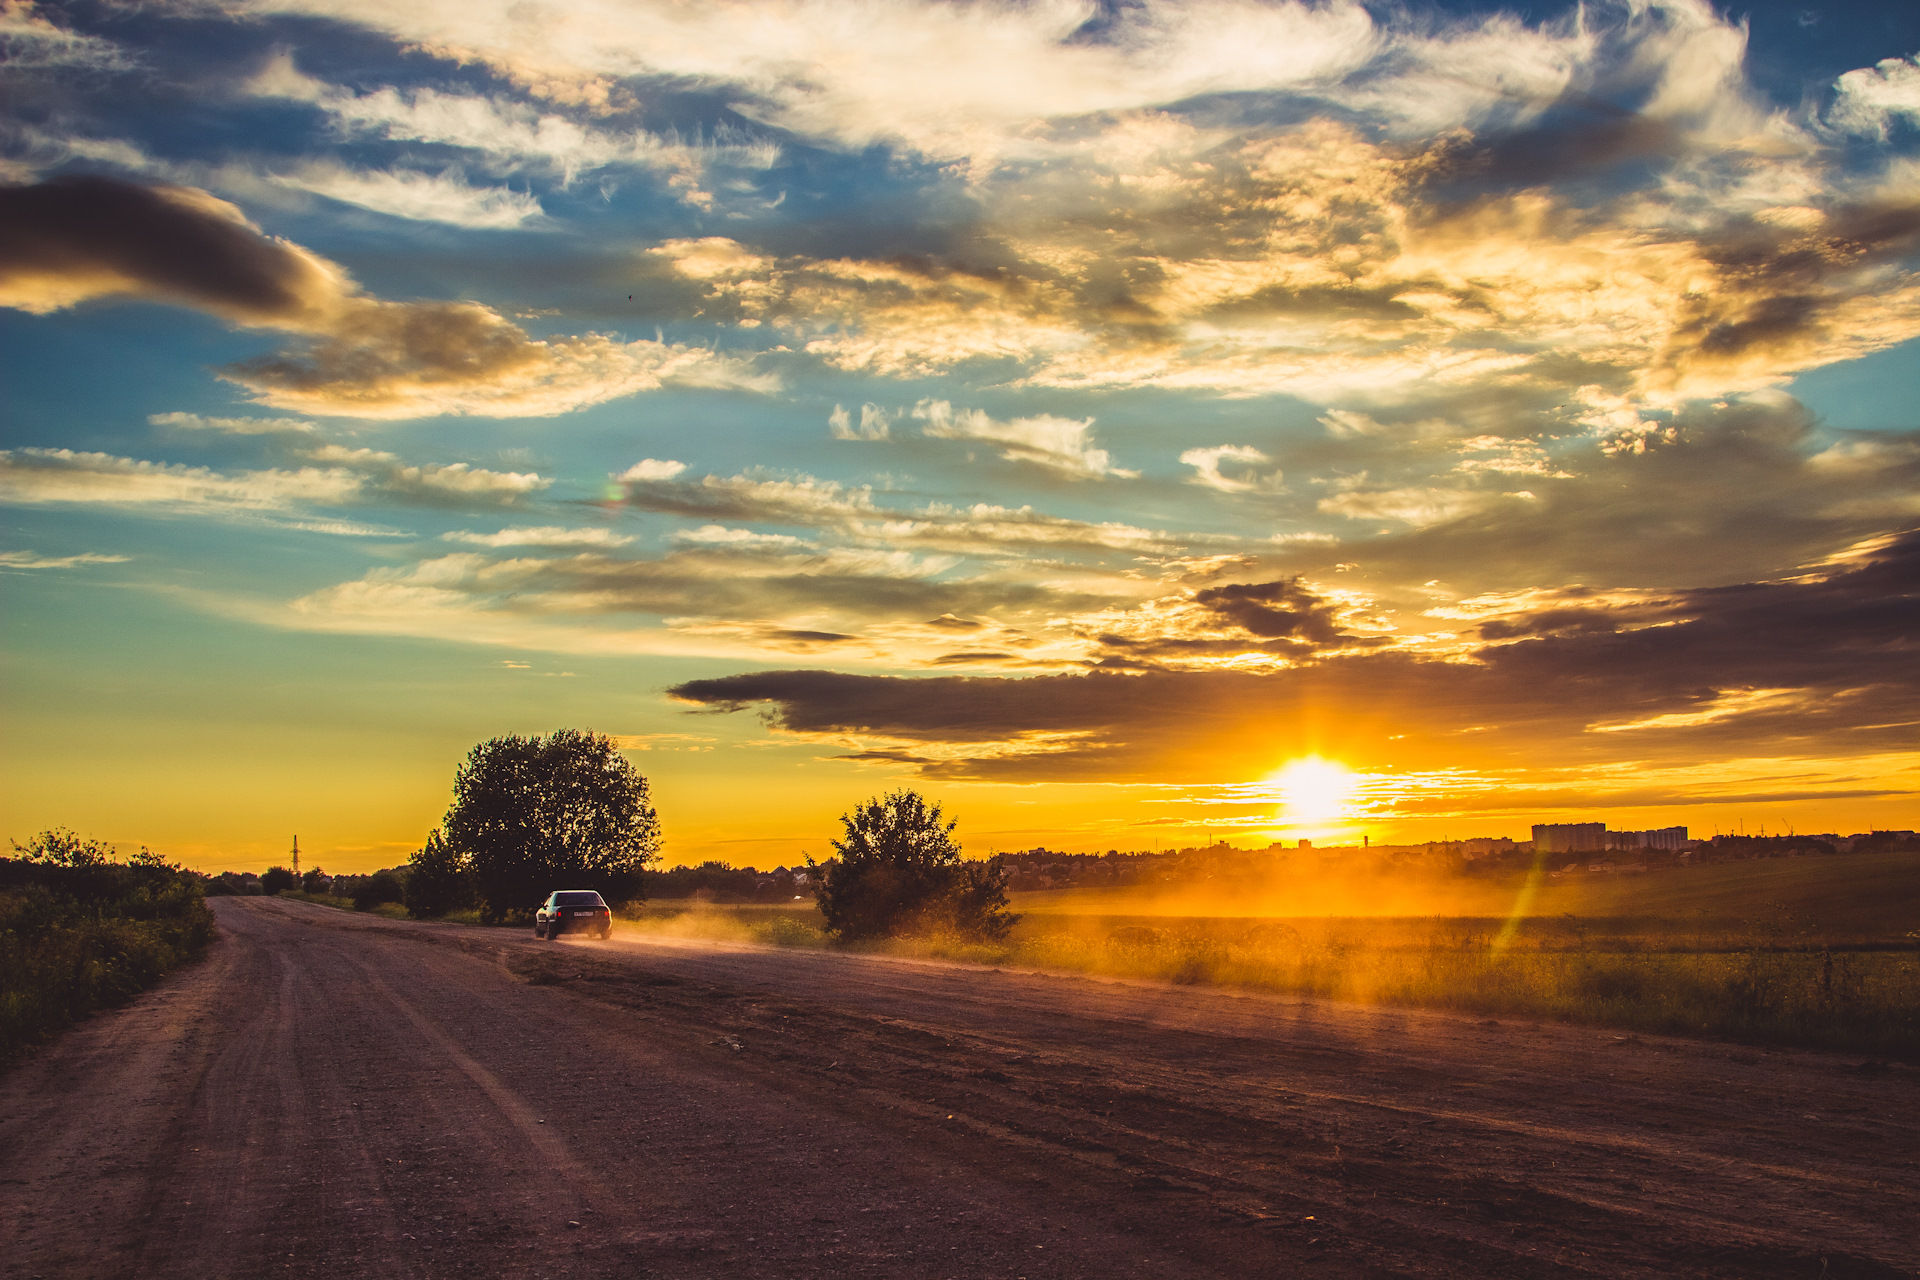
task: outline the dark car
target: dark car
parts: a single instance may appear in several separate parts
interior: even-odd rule
[[[563,933],[576,933],[604,939],[611,935],[611,910],[596,891],[556,891],[537,909],[534,930],[536,936],[554,940]]]

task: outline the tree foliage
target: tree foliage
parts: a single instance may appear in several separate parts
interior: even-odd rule
[[[9,840],[17,857],[24,861],[57,866],[80,867],[106,864],[112,861],[113,847],[98,839],[84,839],[69,828],[52,828],[41,832],[26,845]],[[143,848],[141,853],[151,857],[150,851]]]
[[[830,934],[845,941],[902,933],[942,930],[985,939],[1003,939],[1018,917],[1008,913],[1004,874],[990,864],[962,862],[960,845],[951,835],[958,821],[944,821],[940,805],[930,805],[915,791],[902,789],[864,803],[842,817],[845,839],[831,841],[839,857],[817,868],[816,898]]]
[[[405,885],[404,900],[408,913],[416,918],[433,918],[477,905],[478,898],[471,858],[445,841],[440,830],[430,832],[422,849],[412,855]]]
[[[284,891],[299,888],[300,881],[289,868],[277,865],[268,868],[260,877],[262,891],[268,895],[276,895]]]
[[[456,774],[454,800],[443,821],[444,842],[470,860],[483,918],[490,923],[527,917],[547,893],[556,888],[596,889],[611,902],[630,901],[642,895],[640,872],[659,855],[660,829],[645,780],[605,737],[588,731],[559,730],[545,737],[500,736],[475,745]]]
[[[405,893],[405,877],[399,869],[385,868],[357,880],[352,887],[350,895],[357,910],[367,911],[378,905],[403,901]]]

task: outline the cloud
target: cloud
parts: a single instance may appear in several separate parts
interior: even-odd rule
[[[0,0],[0,67],[17,74],[24,71],[46,69],[112,72],[129,70],[139,64],[118,43],[58,26],[40,13],[32,0]]]
[[[474,187],[453,169],[432,174],[411,170],[352,170],[336,164],[313,163],[293,171],[273,174],[271,182],[400,218],[438,222],[474,229],[515,230],[541,218],[544,212],[538,199],[529,193],[504,187]]]
[[[130,558],[123,555],[96,553],[83,553],[67,556],[49,557],[22,551],[0,552],[0,569],[32,570],[69,568],[86,565],[128,562]]]
[[[1469,661],[1432,659],[1405,652],[1347,653],[1264,673],[1228,669],[999,677],[885,677],[821,671],[772,671],[684,682],[668,692],[699,707],[731,711],[763,704],[779,729],[828,741],[854,739],[914,755],[927,776],[1027,781],[1051,778],[1152,779],[1258,777],[1287,756],[1328,748],[1356,765],[1427,751],[1449,753],[1455,764],[1502,763],[1534,769],[1570,768],[1602,746],[1631,738],[1641,760],[1696,763],[1703,758],[1806,751],[1809,743],[1846,742],[1850,753],[1901,751],[1920,715],[1912,639],[1920,622],[1920,532],[1910,532],[1829,573],[1676,593],[1673,617],[1661,625],[1533,638],[1481,649]],[[1302,611],[1298,584],[1285,583],[1214,595],[1210,607],[1270,629],[1331,633],[1311,598]]]
[[[289,52],[280,51],[245,86],[254,95],[309,103],[326,113],[335,132],[349,137],[452,147],[478,153],[478,161],[494,172],[549,174],[568,186],[584,175],[612,168],[664,171],[688,202],[708,207],[713,200],[694,180],[710,164],[765,169],[779,160],[778,145],[725,130],[712,139],[691,143],[641,130],[612,131],[582,123],[551,107],[541,108],[503,96],[453,93],[421,85],[408,89],[389,86],[358,93],[312,78],[297,69]]]
[[[124,294],[194,306],[241,324],[288,328],[315,326],[344,302],[349,286],[339,269],[301,248],[257,232],[236,207],[200,191],[175,187],[144,187],[101,177],[59,179],[31,186],[0,189],[0,304],[42,315],[92,298]]]
[[[648,458],[635,464],[614,478],[618,481],[633,482],[670,480],[686,471],[686,463],[670,460],[658,460]]]
[[[360,505],[373,502],[465,508],[512,505],[552,483],[538,474],[489,471],[462,463],[410,465],[384,452],[329,445],[294,451],[315,465],[224,474],[208,468],[139,460],[96,452],[35,448],[0,452],[0,501],[21,505],[80,504],[137,508],[183,514],[226,516],[286,515],[310,508]],[[328,532],[391,535],[392,531],[338,523],[302,526]]]
[[[1353,484],[1318,502],[1317,509],[1324,513],[1359,520],[1388,520],[1418,526],[1450,522],[1505,500],[1532,500],[1531,492],[1500,493],[1440,486],[1420,486],[1389,488],[1367,488]]]
[[[1001,422],[976,409],[955,409],[947,400],[921,400],[913,410],[913,417],[925,423],[923,434],[932,438],[988,441],[1000,447],[1000,456],[1006,460],[1031,464],[1072,479],[1137,478],[1140,472],[1115,468],[1107,451],[1093,447],[1092,418],[1077,421],[1044,414]],[[864,409],[862,428],[867,425]]]
[[[102,178],[74,178],[0,190],[0,304],[39,314],[70,307],[90,298],[125,295],[192,305],[243,326],[282,330],[294,336],[283,351],[230,365],[219,375],[248,389],[259,403],[299,412],[370,418],[404,418],[438,414],[549,416],[665,385],[772,389],[773,380],[709,350],[590,334],[537,339],[482,304],[467,302],[392,302],[364,296],[340,268],[292,244],[260,234],[233,206],[194,189],[139,186]]]
[[[739,547],[800,547],[808,545],[804,540],[790,535],[767,534],[741,529],[735,529],[716,524],[708,524],[695,529],[677,530],[672,536],[674,541],[688,544]]]
[[[1911,124],[1920,124],[1920,55],[1913,58],[1887,58],[1874,67],[1852,70],[1839,77],[1835,85],[1836,95],[1825,117],[1831,125],[1848,132],[1885,140],[1895,119],[1903,117]]]
[[[606,528],[571,528],[551,526],[505,528],[489,535],[460,529],[441,534],[442,540],[486,547],[529,546],[562,547],[571,546],[612,547],[630,544],[634,539],[630,536],[617,534]]]
[[[676,471],[661,477],[626,478],[626,502],[637,509],[712,521],[784,525],[829,530],[855,542],[986,555],[1010,555],[1038,550],[1176,554],[1199,542],[1217,542],[1223,539],[1189,539],[1119,522],[1087,522],[1049,515],[1027,506],[1012,508],[982,502],[962,507],[933,502],[913,509],[888,508],[875,503],[871,486],[850,486],[805,475],[754,473],[681,480]]]
[[[199,431],[232,435],[309,435],[315,432],[315,425],[302,419],[282,418],[247,418],[211,417],[177,411],[149,415],[148,422],[153,425],[189,431]]]
[[[1082,116],[1214,93],[1330,81],[1363,63],[1378,45],[1374,24],[1357,4],[1148,3],[1116,12],[1103,39],[1079,38],[1091,12],[1076,3],[946,5],[895,0],[851,10],[830,0],[777,0],[745,10],[654,2],[585,4],[535,19],[502,0],[450,10],[350,2],[326,6],[325,15],[386,32],[400,41],[460,54],[557,98],[601,96],[606,79],[653,77],[710,86],[746,117],[822,142],[852,148],[893,141],[939,159],[961,159],[1014,146],[1035,119]],[[321,11],[304,0],[257,0],[228,6],[237,13]]]
[[[842,440],[878,441],[889,439],[892,415],[878,405],[868,403],[861,406],[859,425],[854,425],[851,416],[843,406],[837,404],[828,418],[831,438]]]
[[[1281,486],[1282,474],[1277,467],[1262,474],[1260,469],[1269,466],[1273,460],[1260,450],[1251,446],[1222,445],[1209,448],[1198,448],[1185,451],[1179,455],[1179,463],[1195,468],[1196,474],[1189,482],[1227,493],[1244,493],[1276,490]],[[1231,465],[1241,475],[1233,476],[1225,474],[1222,467]]]

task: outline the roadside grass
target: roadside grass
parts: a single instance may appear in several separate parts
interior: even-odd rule
[[[341,910],[352,911],[356,909],[353,900],[348,897],[297,890],[283,890],[276,896],[283,899],[300,901]]]
[[[694,900],[658,900],[622,908],[616,918],[655,936],[752,943],[817,949],[827,945],[824,922],[811,898],[800,903],[717,905]]]
[[[115,863],[69,866],[0,858],[0,1063],[95,1010],[121,1003],[202,952],[212,935],[213,919],[204,902],[200,878],[162,866],[133,866]]]

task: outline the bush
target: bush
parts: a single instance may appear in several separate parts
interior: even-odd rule
[[[53,830],[14,850],[24,857],[0,860],[0,1061],[94,1010],[124,1001],[203,950],[212,935],[213,918],[204,901],[204,880],[143,850],[124,863],[110,862],[111,848],[96,841],[80,841],[69,832]]]
[[[360,880],[354,887],[351,895],[356,909],[362,911],[368,911],[382,904],[403,902],[405,895],[405,882],[400,872],[392,868],[380,870]]]
[[[260,878],[261,891],[267,895],[275,895],[299,887],[300,881],[289,868],[281,866],[272,866]]]
[[[943,931],[983,939],[1002,939],[1018,918],[1004,911],[1008,901],[1004,873],[997,865],[961,863],[961,848],[951,835],[958,821],[942,822],[942,810],[911,790],[904,789],[865,803],[842,817],[846,839],[831,841],[840,857],[818,868],[816,899],[831,936],[846,942],[901,933]]]

